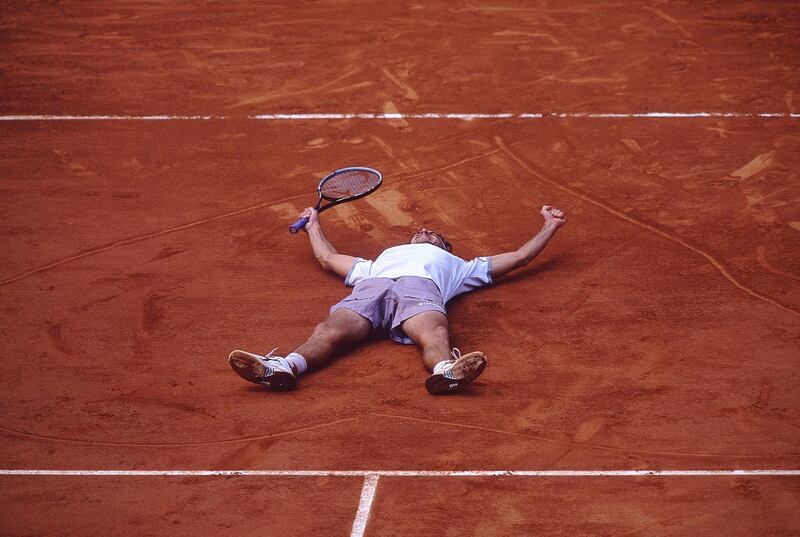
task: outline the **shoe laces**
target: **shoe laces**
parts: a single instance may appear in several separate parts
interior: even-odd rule
[[[279,347],[274,348],[262,357],[268,370],[270,375],[275,371],[278,370],[282,371],[287,369],[292,375],[296,375],[295,369],[283,356],[273,356],[273,354]],[[265,363],[267,362],[273,362],[271,363]]]
[[[461,356],[461,352],[458,348],[454,347],[451,351],[451,355],[452,355],[454,361],[460,360]]]

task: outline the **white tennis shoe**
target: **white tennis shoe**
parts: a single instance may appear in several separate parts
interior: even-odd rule
[[[483,371],[487,364],[487,357],[480,351],[473,352],[462,356],[458,348],[454,348],[451,353],[454,359],[448,360],[445,365],[438,369],[426,380],[425,385],[428,392],[433,395],[441,395],[451,393],[460,389],[465,385],[475,380]]]
[[[272,355],[273,350],[265,356],[255,354],[240,350],[234,350],[229,356],[229,362],[232,368],[239,376],[252,383],[264,385],[270,391],[289,391],[296,388],[297,378],[290,364],[282,357]]]

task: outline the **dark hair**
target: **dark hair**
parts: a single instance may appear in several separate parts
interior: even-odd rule
[[[444,246],[444,248],[447,252],[452,253],[452,245],[443,235],[438,232],[431,230],[427,230],[428,232],[433,234],[441,240]]]
[[[443,242],[446,250],[447,252],[452,253],[452,246],[450,242],[445,239],[442,235],[439,235],[439,236]]]
[[[445,250],[451,253],[452,253],[452,246],[450,242],[441,234],[439,233],[440,232],[432,231],[436,236],[440,238],[443,243],[445,247]]]

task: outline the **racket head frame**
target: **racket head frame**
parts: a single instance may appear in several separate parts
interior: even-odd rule
[[[377,170],[372,168],[360,166],[352,166],[335,170],[321,179],[317,187],[319,198],[314,210],[321,212],[342,203],[356,200],[364,197],[376,191],[381,185],[383,181],[383,175]],[[377,177],[376,183],[371,187],[365,191],[355,195],[350,195],[337,198],[328,196],[323,193],[323,187],[326,182],[344,173],[354,171],[362,171],[367,172]],[[304,228],[309,219],[304,217],[297,220],[289,229],[290,233],[295,234]],[[323,199],[328,202],[325,206],[321,206]]]

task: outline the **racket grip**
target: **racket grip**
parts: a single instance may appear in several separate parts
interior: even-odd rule
[[[295,234],[299,231],[303,229],[310,219],[306,217],[303,217],[299,219],[292,225],[289,228],[290,233]]]

